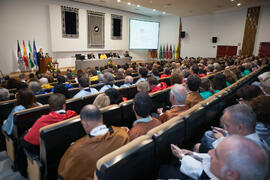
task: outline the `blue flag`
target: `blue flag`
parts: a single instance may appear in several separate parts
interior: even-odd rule
[[[38,68],[37,54],[35,42],[35,39],[33,42],[33,52],[34,62]]]

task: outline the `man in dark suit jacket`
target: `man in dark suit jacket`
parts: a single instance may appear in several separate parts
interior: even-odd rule
[[[43,50],[41,47],[40,50],[37,54],[37,59],[39,71],[40,71],[40,59],[44,58],[43,51]]]

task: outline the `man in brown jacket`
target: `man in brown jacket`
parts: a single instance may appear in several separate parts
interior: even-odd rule
[[[185,104],[187,108],[191,108],[192,107],[201,101],[203,101],[203,99],[199,93],[199,88],[201,81],[200,77],[198,75],[192,74],[194,75],[189,75],[187,79],[186,86],[189,91],[187,95]]]
[[[130,130],[128,134],[129,134],[130,140],[132,140],[140,136],[145,134],[150,130],[155,127],[160,125],[161,123],[158,119],[151,117],[150,112],[151,114],[152,106],[152,102],[149,95],[146,93],[140,92],[138,93],[137,93],[134,99],[133,111],[134,111],[137,120],[133,123],[133,127]]]
[[[129,137],[127,133],[123,128],[113,127],[106,127],[102,122],[102,114],[99,110],[95,105],[86,105],[82,110],[80,114],[81,122],[84,129],[87,135],[81,138],[69,147],[61,159],[58,169],[58,174],[65,180],[91,179],[93,179],[97,160],[109,153],[117,149],[125,144],[129,142]]]
[[[179,84],[175,84],[171,89],[170,94],[170,101],[172,105],[171,109],[166,111],[165,113],[162,113],[163,108],[159,108],[158,111],[159,115],[158,119],[163,123],[176,116],[180,113],[187,110],[189,108],[186,108],[185,104],[187,91],[185,87],[184,86]]]

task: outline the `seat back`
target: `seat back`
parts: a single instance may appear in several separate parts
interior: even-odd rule
[[[50,96],[52,93],[50,93],[46,94],[36,95],[37,102],[42,103],[40,104],[44,105],[48,104],[48,100]]]
[[[170,77],[164,77],[166,78],[161,78],[160,77],[159,82],[165,82],[169,88],[170,84],[171,86]]]
[[[95,93],[97,94],[94,94],[86,96],[83,97],[83,103],[82,101],[83,105],[84,106],[88,104],[93,104],[93,103],[95,99],[100,93]]]
[[[125,102],[120,103],[119,106],[121,107],[122,123],[123,123],[122,125],[129,128],[132,128],[133,123],[136,119],[135,112],[134,114],[133,107],[133,99]]]
[[[166,88],[166,89],[152,93],[151,92],[150,96],[152,100],[153,105],[153,109],[152,112],[156,112],[157,108],[161,107],[170,106],[170,102],[169,97],[170,89],[172,88]]]
[[[153,138],[155,146],[156,167],[158,167],[162,164],[168,164],[171,158],[171,153],[170,144],[175,144],[181,147],[184,141],[185,135],[185,123],[181,116],[177,116],[172,119],[153,129],[146,134]]]
[[[82,110],[83,105],[83,101],[82,98],[74,98],[66,100],[66,106],[67,110],[71,110],[76,111],[79,115],[81,108]]]
[[[122,79],[123,80],[119,80],[115,81],[115,85],[119,87],[125,83],[126,82]]]
[[[70,98],[74,97],[80,90],[78,89],[80,88],[75,88],[71,89],[68,89],[68,93]]]
[[[123,146],[115,151],[104,156],[100,159],[97,162],[96,175],[99,180],[125,180],[150,179],[154,179],[155,162],[154,151],[154,144],[152,139],[144,135]]]
[[[100,84],[94,84],[89,87],[94,88],[98,91],[105,85],[102,83]]]
[[[44,106],[33,107],[35,108],[26,109],[22,111],[16,112],[14,115],[14,121],[13,119],[14,126],[13,133],[16,139],[18,140],[25,131],[32,127],[36,120],[40,118],[42,115],[49,114],[50,110],[48,105],[42,105]]]
[[[103,117],[103,123],[108,126],[116,126],[121,127],[122,125],[121,109],[119,105],[113,104],[115,105],[111,105],[100,109],[101,113],[102,111]]]
[[[74,142],[85,135],[85,132],[80,122],[80,118],[77,115],[75,119],[75,117],[65,121],[47,126],[41,129],[40,132],[40,160],[44,167],[45,173],[45,177],[41,178],[43,179],[50,180],[56,180],[58,176],[57,171],[60,160],[63,155],[72,142]]]
[[[14,107],[16,102],[16,99],[12,100],[11,100],[0,102],[0,107],[1,111],[0,116],[0,125],[2,125],[3,121],[7,119],[8,117],[8,116]]]

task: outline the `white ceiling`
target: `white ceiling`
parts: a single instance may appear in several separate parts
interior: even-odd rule
[[[233,0],[233,2],[230,0],[123,0],[119,3],[115,0],[72,0],[75,1],[90,4],[111,8],[118,9],[126,11],[145,15],[150,16],[158,16],[162,15],[163,10],[167,14],[171,14],[183,17],[186,16],[192,16],[206,14],[213,13],[217,11],[221,11],[232,8],[238,8],[245,7],[254,6],[262,4],[269,3],[269,0]],[[239,3],[241,3],[240,7],[235,6]],[[132,5],[127,5],[129,1]],[[141,7],[137,7],[138,4]],[[154,8],[157,11],[153,11]]]

